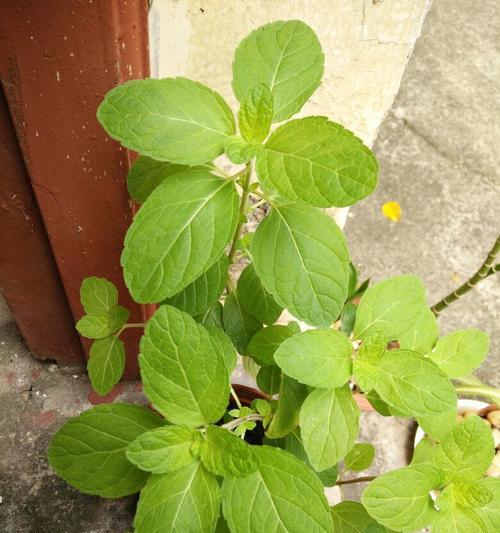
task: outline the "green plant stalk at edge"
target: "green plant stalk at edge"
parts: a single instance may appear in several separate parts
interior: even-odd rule
[[[457,394],[461,395],[470,396],[481,396],[491,401],[500,407],[500,390],[490,386],[483,384],[478,384],[476,385],[455,385],[455,389]]]
[[[472,289],[482,280],[489,276],[494,274],[500,270],[500,264],[493,264],[497,255],[500,251],[500,235],[496,240],[496,241],[484,262],[474,275],[458,288],[449,294],[437,303],[431,307],[432,312],[437,316],[441,313],[441,311],[450,305],[464,294]]]

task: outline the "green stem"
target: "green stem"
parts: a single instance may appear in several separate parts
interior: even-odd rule
[[[244,417],[238,418],[220,426],[222,428],[230,430],[230,431],[234,429],[240,425],[248,421],[261,421],[265,418],[263,416],[256,414],[251,414]]]
[[[462,285],[431,307],[432,312],[437,316],[447,307],[463,295],[472,289],[482,280],[500,270],[499,264],[493,265],[496,257],[500,250],[500,235],[496,240],[494,245],[488,255],[486,259],[476,273]]]
[[[233,387],[231,385],[230,390],[231,394],[237,405],[240,410],[242,407],[242,405]]]
[[[480,396],[485,398],[497,405],[500,406],[500,390],[490,386],[486,385],[455,385],[455,389],[457,394],[465,396]]]
[[[245,167],[244,171],[237,174],[234,177],[244,173],[244,177],[242,185],[242,190],[243,188],[240,204],[239,215],[239,219],[234,233],[230,250],[228,257],[229,265],[232,263],[236,252],[236,248],[237,242],[240,237],[243,227],[245,218],[245,214],[247,207],[251,174],[251,164],[252,163],[248,162]]]
[[[346,485],[365,482],[369,482],[375,479],[376,479],[377,476],[363,476],[365,477],[361,477],[345,480],[338,480],[336,484],[342,486],[342,485]]]
[[[131,328],[144,328],[146,325],[146,323],[128,323],[124,325],[123,325],[120,330],[119,329],[117,333],[115,333],[115,336],[119,337],[122,332],[126,329]]]

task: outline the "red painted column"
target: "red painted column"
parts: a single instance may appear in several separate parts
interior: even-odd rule
[[[3,0],[0,4],[0,31],[2,35],[0,75],[23,155],[74,320],[83,314],[79,299],[79,289],[83,278],[90,275],[103,276],[119,286],[121,304],[131,309],[131,322],[144,321],[145,308],[132,302],[124,286],[119,259],[125,232],[131,221],[133,209],[126,190],[125,178],[130,162],[130,154],[107,136],[95,118],[96,110],[105,93],[117,84],[130,79],[146,77],[149,73],[146,0],[44,0]],[[127,351],[126,377],[134,377],[137,371],[138,330],[127,330],[124,335]]]

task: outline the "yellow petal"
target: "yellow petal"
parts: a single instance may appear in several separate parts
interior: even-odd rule
[[[400,220],[402,211],[399,203],[395,201],[387,201],[382,207],[382,212],[385,217],[394,222],[398,222]]]

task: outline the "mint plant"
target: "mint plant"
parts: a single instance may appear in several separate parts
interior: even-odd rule
[[[98,110],[98,118],[110,136],[141,155],[126,177],[130,194],[141,206],[127,234],[121,261],[126,285],[136,302],[159,305],[146,324],[128,324],[128,311],[119,305],[117,288],[103,278],[86,278],[80,294],[86,315],[76,324],[79,333],[94,340],[87,369],[96,392],[105,396],[122,377],[125,359],[120,333],[130,327],[144,328],[139,357],[141,377],[151,408],[120,403],[99,405],[66,422],[52,438],[48,460],[58,475],[83,492],[113,499],[141,491],[133,528],[139,533],[159,531],[259,533],[263,532],[412,531],[430,525],[435,533],[500,531],[500,480],[483,478],[495,449],[490,431],[476,415],[457,423],[457,388],[487,356],[488,335],[471,328],[440,338],[436,316],[451,300],[430,310],[422,282],[412,275],[398,276],[376,284],[360,283],[341,229],[320,208],[349,206],[369,195],[376,187],[378,167],[374,155],[355,135],[325,117],[292,118],[320,84],[323,72],[323,52],[314,31],[301,21],[277,21],[253,31],[237,48],[233,68],[233,88],[240,105],[237,121],[227,103],[213,89],[184,78],[134,80],[109,91]],[[429,435],[418,445],[411,465],[373,478],[343,476],[369,468],[376,451],[371,444],[357,442],[361,414],[354,396],[362,394],[382,415],[415,418]],[[239,353],[259,368],[255,379],[264,396],[244,406],[230,384]],[[330,509],[323,487],[369,481],[360,502],[344,501]],[[243,233],[249,215],[262,205],[269,211],[254,233]],[[238,168],[230,176],[213,161],[224,153]],[[484,276],[492,274],[498,241],[489,257]],[[300,322],[282,320],[284,308]],[[484,387],[475,393],[495,395],[495,390]]]

